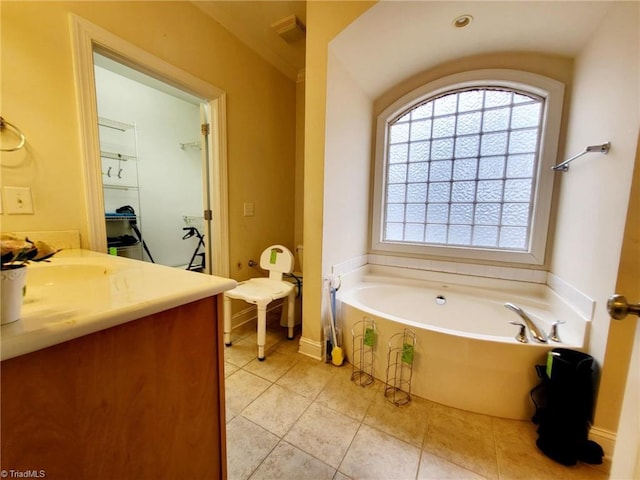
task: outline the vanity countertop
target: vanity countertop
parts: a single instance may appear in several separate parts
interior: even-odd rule
[[[31,263],[27,268],[27,287],[20,320],[0,327],[1,360],[12,358],[192,302],[219,294],[236,286],[235,280],[84,250],[63,250],[46,263]]]

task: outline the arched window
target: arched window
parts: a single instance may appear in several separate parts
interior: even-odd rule
[[[543,263],[553,178],[550,168],[555,162],[563,92],[562,84],[546,78],[522,72],[491,70],[453,76],[425,86],[401,99],[383,112],[378,119],[375,197],[372,244],[375,251],[392,251],[537,264]]]

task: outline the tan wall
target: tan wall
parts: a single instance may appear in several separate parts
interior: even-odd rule
[[[314,2],[307,4],[307,41],[305,84],[306,82],[305,99],[306,110],[305,123],[304,217],[305,274],[304,283],[303,336],[320,346],[321,338],[322,269],[323,209],[324,181],[325,123],[326,111],[327,46],[334,37],[375,2]]]
[[[295,231],[294,238],[296,247],[303,244],[304,206],[304,157],[305,100],[305,85],[304,78],[296,83],[296,148],[295,177]],[[296,268],[301,271],[299,263]]]
[[[28,140],[28,147],[20,152],[2,154],[2,185],[30,186],[33,192],[35,216],[0,215],[3,231],[56,230],[73,229],[80,230],[85,247],[87,230],[83,186],[83,160],[80,155],[80,143],[68,13],[74,13],[226,92],[228,125],[230,273],[235,278],[242,279],[256,273],[245,265],[250,258],[256,260],[264,247],[274,242],[294,248],[294,175],[296,103],[296,85],[250,50],[217,23],[188,2],[1,2],[2,76],[2,115],[23,130]],[[255,202],[255,217],[243,217],[243,202]]]
[[[558,200],[556,231],[550,271],[594,300],[596,304],[589,342],[589,352],[602,367],[602,379],[598,396],[594,426],[612,432],[616,431],[629,357],[631,334],[625,339],[613,325],[610,332],[616,335],[607,341],[611,323],[606,308],[606,300],[615,290],[632,175],[635,161],[640,123],[639,101],[640,67],[639,4],[635,2],[619,2],[612,8],[576,59],[570,114],[567,131],[565,154],[570,156],[583,150],[585,146],[610,141],[612,146],[608,155],[592,154],[579,159],[571,165],[569,172],[562,174]]]
[[[372,113],[371,99],[365,95],[360,86],[355,82],[339,59],[330,49],[328,59],[325,158],[323,253],[323,275],[328,277],[332,272],[332,266],[366,254],[368,250],[369,240],[369,197],[370,185],[369,178],[371,169]]]

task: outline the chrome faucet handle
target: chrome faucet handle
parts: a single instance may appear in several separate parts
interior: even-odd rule
[[[528,343],[528,339],[526,333],[526,326],[522,323],[515,321],[509,321],[510,324],[515,325],[520,327],[519,333],[515,336],[516,340],[522,343]]]
[[[548,338],[556,342],[561,342],[561,340],[558,334],[558,325],[564,324],[567,322],[559,320],[552,323],[550,332]]]

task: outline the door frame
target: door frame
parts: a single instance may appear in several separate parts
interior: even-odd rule
[[[74,14],[70,14],[70,25],[72,34],[74,71],[77,89],[79,119],[82,143],[80,148],[84,158],[84,185],[89,248],[96,251],[107,252],[98,126],[98,119],[93,56],[94,51],[201,98],[208,104],[211,123],[208,145],[209,168],[203,171],[203,181],[209,182],[209,198],[205,199],[204,205],[210,205],[212,221],[205,221],[207,273],[229,277],[228,202],[226,120],[226,92],[153,55],[98,26]]]

